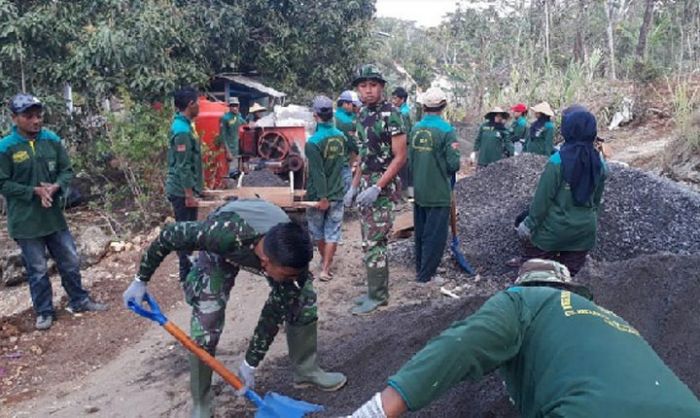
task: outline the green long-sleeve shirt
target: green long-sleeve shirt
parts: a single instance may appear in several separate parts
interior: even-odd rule
[[[552,154],[554,145],[554,132],[555,128],[553,122],[547,121],[542,128],[538,129],[535,133],[529,132],[525,146],[525,152],[533,153],[549,157]]]
[[[319,122],[315,133],[306,141],[305,152],[308,163],[308,181],[306,198],[311,201],[317,201],[325,198],[331,201],[338,201],[343,199],[344,191],[344,184],[342,176],[342,169],[345,163],[345,144],[346,138],[341,131],[333,126],[332,122]]]
[[[586,251],[592,249],[596,240],[598,210],[602,197],[607,169],[605,162],[601,159],[603,166],[600,177],[588,203],[583,206],[575,206],[570,186],[563,178],[561,166],[561,158],[558,152],[550,157],[541,176],[530,207],[529,214],[525,221],[531,232],[531,240],[534,246],[546,251]]]
[[[358,139],[357,134],[362,129],[358,127],[357,117],[355,113],[349,112],[342,108],[337,108],[335,112],[335,123],[337,128],[345,135],[346,141],[345,145],[346,149],[346,157],[345,162],[347,163],[351,154],[359,155]]]
[[[0,141],[0,192],[7,200],[8,234],[15,239],[31,239],[45,236],[68,228],[63,214],[60,196],[66,192],[73,175],[70,159],[58,136],[50,130],[42,129],[38,134],[35,140],[31,141],[20,134],[15,126],[10,133]],[[53,197],[53,205],[49,208],[44,208],[39,197],[34,194],[34,187],[39,187],[41,182],[58,184],[60,188]]]
[[[236,156],[239,155],[239,129],[241,125],[245,123],[245,121],[239,113],[234,113],[229,111],[220,118],[220,125],[219,140],[224,143],[232,156]]]
[[[478,166],[485,166],[504,158],[513,155],[513,144],[509,139],[509,135],[505,126],[499,126],[491,122],[486,122],[480,126],[473,148],[474,152],[478,154]]]
[[[255,246],[272,227],[280,223],[290,222],[289,217],[278,207],[268,202],[260,200],[237,200],[228,203],[219,208],[204,221],[171,223],[165,226],[156,240],[151,244],[142,257],[137,277],[143,281],[148,282],[158,267],[169,253],[182,250],[191,251],[205,251],[219,255],[227,262],[258,275],[266,276],[259,259],[254,251]],[[251,366],[257,366],[264,356],[277,333],[282,322],[292,320],[300,298],[311,299],[307,294],[313,291],[311,274],[307,271],[294,282],[280,283],[267,279],[272,289],[264,306],[246,355],[246,359]],[[312,311],[313,316],[316,308],[314,304]]]
[[[403,120],[404,127],[406,132],[408,132],[412,129],[413,125],[413,121],[411,115],[411,109],[408,103],[404,102],[399,108],[400,113]]]
[[[528,124],[527,120],[525,116],[520,116],[512,122],[509,128],[510,132],[510,142],[525,141],[528,130]]]
[[[167,158],[168,162],[168,166],[165,187],[166,193],[171,196],[181,197],[185,197],[185,189],[192,189],[195,194],[199,194],[203,189],[203,180],[201,146],[198,136],[190,120],[178,112],[174,118],[170,130],[170,134],[168,154]]]
[[[513,287],[490,298],[475,314],[454,324],[432,340],[394,375],[389,378],[389,385],[398,391],[410,410],[419,410],[438,398],[449,389],[465,380],[477,380],[499,368],[517,409],[524,418],[556,417],[579,418],[613,417],[618,418],[654,418],[663,417],[688,418],[700,416],[700,402],[685,384],[676,376],[632,326],[613,313],[574,293],[547,287]]]
[[[451,203],[451,187],[450,180],[453,174],[459,170],[460,164],[460,155],[459,146],[455,131],[452,126],[438,115],[428,114],[418,123],[414,126],[410,134],[409,147],[409,162],[413,178],[415,201],[417,205],[425,207],[449,207]]]

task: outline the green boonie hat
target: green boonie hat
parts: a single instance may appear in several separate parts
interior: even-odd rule
[[[568,268],[564,265],[555,261],[535,258],[527,261],[521,266],[518,273],[518,277],[515,282],[515,286],[539,286],[558,285],[561,287],[566,288],[588,299],[592,299],[592,295],[589,289],[580,284],[573,282]]]
[[[366,64],[359,67],[351,86],[355,87],[361,82],[368,80],[374,80],[378,81],[384,85],[386,82],[377,66],[370,64]]]

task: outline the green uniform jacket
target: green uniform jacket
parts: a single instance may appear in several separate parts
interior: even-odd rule
[[[342,169],[345,163],[346,156],[345,147],[346,137],[339,129],[335,128],[331,122],[322,123],[318,122],[316,133],[308,139],[305,146],[305,152],[308,163],[308,172],[307,199],[311,201],[318,201],[325,198],[331,201],[338,201],[343,199],[344,193],[344,182],[342,176]]]
[[[239,127],[246,122],[240,114],[235,114],[232,112],[226,112],[220,119],[220,126],[219,141],[223,140],[224,143],[233,157],[239,155]]]
[[[547,121],[544,126],[544,127],[535,132],[534,136],[530,133],[528,133],[528,137],[525,146],[525,152],[533,153],[549,157],[553,153],[554,126],[553,122]]]
[[[166,193],[171,196],[181,197],[185,197],[185,189],[192,189],[195,194],[200,194],[203,188],[203,180],[201,147],[199,139],[190,120],[178,112],[174,118],[171,127],[168,154],[168,167],[165,188]]]
[[[254,250],[255,246],[270,229],[279,223],[290,222],[289,217],[279,208],[271,203],[260,200],[237,200],[224,205],[208,216],[205,221],[171,223],[165,226],[156,240],[151,244],[142,257],[137,277],[143,281],[148,281],[168,254],[175,251],[206,251],[222,257],[224,261],[261,276],[267,277]],[[267,278],[271,289],[269,296],[264,306],[246,355],[246,359],[251,366],[257,366],[264,356],[277,333],[289,310],[289,306],[295,304],[301,296],[307,281],[314,280],[308,271],[293,282],[279,283]]]
[[[479,379],[499,368],[510,395],[523,418],[555,417],[578,418],[656,418],[663,417],[688,418],[700,416],[700,402],[684,383],[669,369],[637,331],[617,315],[572,292],[545,287],[514,287],[493,296],[473,315],[453,325],[431,341],[395,374],[388,383],[400,393],[410,410],[421,409],[462,381]]]
[[[474,146],[473,151],[478,154],[478,165],[484,166],[510,156],[513,155],[513,146],[509,139],[509,134],[506,128],[500,129],[490,122],[486,122],[480,126]]]
[[[392,137],[406,133],[399,110],[384,100],[372,106],[365,106],[361,109],[358,121],[361,128],[358,137],[360,163],[362,175],[368,178],[368,186],[376,184],[388,167],[393,159],[392,142]],[[391,196],[396,194],[397,189],[396,178],[382,190],[382,196]]]
[[[45,236],[68,228],[63,214],[60,196],[66,192],[73,175],[70,159],[58,136],[50,130],[42,129],[33,143],[21,136],[16,127],[12,128],[11,134],[0,140],[0,193],[7,199],[8,234],[14,239],[31,239]],[[42,182],[59,184],[60,188],[53,197],[53,205],[49,208],[43,208],[39,197],[34,194],[34,189]]]
[[[409,148],[409,161],[414,184],[415,204],[424,207],[451,207],[451,177],[460,168],[460,157],[459,146],[455,131],[452,126],[438,115],[428,114],[411,129]]]
[[[584,206],[575,206],[569,184],[563,179],[560,154],[558,152],[551,156],[541,176],[529,210],[529,215],[525,220],[526,224],[530,230],[532,244],[545,251],[586,251],[593,248],[596,240],[598,209],[602,198],[607,167],[604,161],[600,178],[588,204]]]
[[[335,119],[336,127],[346,136],[346,142],[345,146],[346,150],[345,164],[349,162],[349,156],[353,153],[357,155],[359,154],[358,141],[357,133],[362,128],[358,129],[357,116],[353,112],[348,112],[342,108],[337,108],[335,112]]]
[[[529,126],[527,120],[525,116],[520,116],[511,123],[509,130],[510,130],[510,142],[525,141],[527,134]]]

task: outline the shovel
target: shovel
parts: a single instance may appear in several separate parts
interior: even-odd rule
[[[450,223],[452,235],[452,238],[450,246],[453,258],[457,263],[461,269],[470,275],[475,275],[476,273],[474,269],[461,252],[460,248],[460,244],[457,233],[457,219],[456,202],[454,190],[454,186],[456,179],[456,175],[453,175],[451,180],[452,192],[450,214]]]
[[[167,319],[161,312],[159,306],[153,298],[146,293],[143,300],[149,305],[150,311],[130,300],[128,304],[129,308],[136,313],[159,324],[184,346],[238,391],[243,389],[244,385],[240,378],[230,371],[220,362],[199,346],[178,327]],[[322,406],[292,399],[276,393],[268,392],[263,399],[255,392],[246,387],[244,394],[257,408],[255,418],[302,418],[308,413],[323,411]]]

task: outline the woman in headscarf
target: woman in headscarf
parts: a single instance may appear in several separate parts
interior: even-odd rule
[[[549,157],[552,154],[554,147],[553,141],[554,137],[554,125],[551,119],[555,114],[547,102],[542,102],[530,108],[535,114],[536,119],[532,124],[530,128],[525,146],[525,152],[533,153]]]
[[[562,122],[562,132],[565,142],[560,151],[551,156],[541,176],[527,216],[517,227],[518,235],[525,243],[526,258],[545,258],[555,260],[567,266],[572,274],[576,274],[585,262],[586,254],[594,247],[596,239],[598,211],[602,197],[607,167],[594,145],[597,134],[596,118],[587,110],[578,109],[565,113]]]
[[[510,115],[500,107],[496,107],[485,115],[486,122],[481,125],[478,132],[471,157],[472,161],[476,160],[479,167],[483,167],[489,164],[499,160],[513,155],[513,144],[509,141],[510,136],[505,123],[508,119]]]

